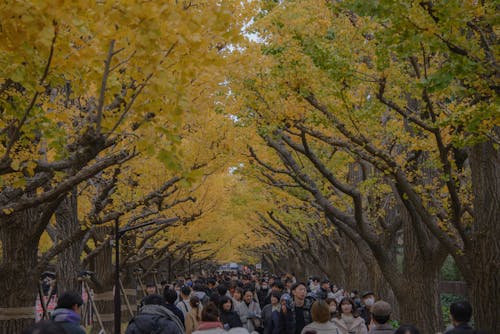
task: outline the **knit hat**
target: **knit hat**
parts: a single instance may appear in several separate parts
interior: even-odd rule
[[[372,305],[371,313],[375,316],[382,316],[382,317],[391,315],[392,309],[389,303],[386,302],[381,300],[374,303],[373,307]]]

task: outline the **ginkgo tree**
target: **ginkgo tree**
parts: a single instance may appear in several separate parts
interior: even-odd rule
[[[496,330],[497,311],[494,305],[497,299],[498,247],[496,218],[498,214],[498,141],[498,52],[495,30],[495,5],[491,2],[398,2],[330,1],[262,1],[263,10],[253,28],[261,39],[241,53],[254,61],[246,66],[256,74],[234,73],[235,99],[245,100],[238,114],[242,123],[255,130],[275,152],[282,164],[272,167],[308,192],[334,224],[374,256],[399,300],[403,319],[411,320],[429,332],[440,330],[439,311],[434,302],[412,304],[404,301],[425,299],[412,297],[422,289],[409,286],[416,283],[435,292],[428,294],[437,298],[437,273],[446,253],[453,256],[469,286],[477,323],[482,328]],[[416,246],[416,252],[405,254],[404,278],[397,274],[395,262],[383,249],[382,237],[398,229],[396,221],[390,224],[386,219],[396,205],[402,206],[408,234],[404,244]],[[356,162],[366,167],[366,177],[361,184],[346,180],[347,163]],[[392,203],[387,211],[376,209],[385,201]]]
[[[157,157],[172,169],[179,168],[175,152],[177,127],[184,114],[202,112],[208,105],[205,101],[195,100],[199,92],[216,87],[220,83],[215,71],[224,63],[219,51],[240,38],[240,20],[242,3],[237,1],[101,2],[59,2],[55,4],[45,1],[9,2],[0,5],[1,18],[0,79],[0,237],[2,249],[0,295],[1,332],[18,332],[29,324],[32,313],[26,308],[32,306],[38,273],[30,269],[37,268],[37,247],[39,239],[60,203],[80,183],[115,165],[149,156]]]

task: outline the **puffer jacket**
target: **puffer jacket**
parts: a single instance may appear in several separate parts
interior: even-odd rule
[[[128,334],[184,334],[183,325],[179,323],[179,321],[173,313],[163,306],[159,305],[144,305],[141,309],[140,313],[132,319],[129,323],[125,333]]]

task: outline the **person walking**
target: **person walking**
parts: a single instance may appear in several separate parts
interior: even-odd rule
[[[382,300],[375,302],[371,308],[372,328],[368,334],[394,334],[395,330],[392,327],[388,322],[390,318],[392,311],[390,304]]]
[[[299,282],[292,285],[291,290],[293,297],[292,308],[292,312],[293,324],[295,330],[294,334],[300,334],[305,326],[312,322],[311,309],[314,299],[307,297],[306,283]]]
[[[476,331],[471,327],[469,323],[472,316],[472,308],[471,304],[467,301],[458,301],[460,302],[455,302],[450,305],[450,314],[452,322],[454,328],[446,332],[445,334],[472,334]]]
[[[146,296],[143,300],[144,304],[141,308],[138,315],[135,316],[128,324],[125,334],[148,334],[152,333],[161,334],[184,334],[184,325],[179,320],[176,315],[165,307],[165,302],[162,296],[155,294]]]
[[[227,331],[223,329],[223,325],[220,321],[219,316],[219,312],[217,307],[214,303],[210,303],[205,307],[203,308],[201,320],[202,320],[199,325],[198,330],[194,331],[193,334],[250,334],[246,329],[241,327],[237,328],[233,328]]]
[[[334,319],[334,323],[338,328],[340,334],[367,334],[367,329],[363,318],[359,317],[355,312],[355,305],[353,300],[348,297],[344,297],[340,302],[338,308],[338,313],[337,318]]]
[[[201,321],[201,317],[202,307],[200,299],[196,296],[191,296],[189,303],[190,303],[190,311],[186,314],[185,321],[185,326],[186,334],[191,334],[198,329],[199,322]]]
[[[263,334],[280,334],[279,318],[280,308],[281,310],[280,304],[281,292],[271,292],[270,304],[264,306],[261,313],[264,327]]]
[[[180,300],[176,305],[176,307],[183,313],[184,319],[190,310],[191,309],[190,305],[190,301],[191,289],[189,286],[182,286],[180,289],[180,294],[179,298]]]
[[[80,326],[80,322],[81,318],[79,312],[81,306],[83,302],[81,295],[75,292],[64,292],[58,299],[55,311],[52,314],[52,320],[63,328],[66,334],[85,334],[85,330]]]
[[[178,296],[177,295],[176,291],[172,289],[165,289],[164,292],[164,298],[165,302],[164,306],[172,312],[179,320],[184,326],[184,317],[183,313],[175,304]]]
[[[302,329],[301,334],[304,334],[309,331],[314,331],[318,334],[339,334],[338,328],[334,323],[330,321],[330,312],[329,305],[323,300],[319,300],[314,302],[311,309],[311,314],[313,322],[307,325]]]
[[[250,289],[246,289],[243,294],[243,301],[238,305],[236,310],[240,317],[241,322],[246,329],[250,332],[255,331],[261,327],[261,310],[259,305],[253,298],[253,293]]]
[[[227,329],[239,327],[243,327],[240,317],[234,310],[233,302],[231,298],[227,296],[223,296],[219,298],[219,305],[220,319],[225,329]]]

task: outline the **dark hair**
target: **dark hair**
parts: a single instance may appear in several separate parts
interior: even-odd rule
[[[271,287],[276,287],[280,289],[281,290],[285,289],[284,288],[283,283],[278,279],[276,279],[271,285]]]
[[[191,297],[189,302],[191,306],[191,307],[196,308],[198,308],[200,305],[200,301],[199,297],[198,297],[194,295],[192,296]]]
[[[225,284],[219,284],[216,289],[217,289],[218,294],[222,296],[224,296],[227,292],[228,289],[227,288]]]
[[[465,301],[460,301],[452,303],[450,306],[450,313],[454,320],[458,322],[469,322],[472,316],[472,308],[471,304],[467,301],[463,300]]]
[[[291,291],[294,291],[298,286],[303,285],[307,290],[307,285],[303,282],[297,282],[293,284],[291,288]]]
[[[161,295],[157,294],[146,295],[142,300],[142,304],[145,305],[160,305],[164,304],[165,300],[164,299]]]
[[[58,299],[56,309],[62,308],[67,309],[71,309],[75,305],[82,306],[83,302],[81,295],[76,292],[70,291],[62,294]]]
[[[273,297],[277,298],[278,300],[279,301],[280,301],[282,294],[281,292],[280,292],[275,291],[271,292],[270,296]]]
[[[23,334],[57,334],[64,333],[64,328],[61,327],[58,323],[48,320],[44,320],[34,324],[30,327],[26,329],[21,333]]]
[[[248,284],[243,285],[243,287],[242,287],[244,291],[245,291],[249,290],[253,292],[255,291],[255,287],[252,283],[248,283]]]
[[[163,294],[166,302],[170,304],[174,304],[178,297],[176,291],[171,289],[165,289]]]
[[[252,299],[253,297],[253,291],[250,287],[246,287],[243,291],[242,298],[247,292],[251,292],[252,294]]]
[[[338,317],[340,318],[342,314],[342,304],[349,303],[352,305],[352,313],[354,317],[357,317],[358,315],[356,312],[356,307],[354,302],[351,298],[347,297],[345,297],[341,299],[341,300],[338,304]]]
[[[312,320],[316,322],[323,323],[327,323],[330,319],[330,312],[328,304],[326,304],[326,302],[322,300],[317,300],[319,301],[314,302],[311,308],[311,312]]]
[[[185,285],[181,287],[181,293],[186,296],[189,296],[191,292],[191,288],[189,286]]]
[[[236,287],[234,292],[236,292],[240,293],[241,297],[243,297],[244,293],[243,294],[243,289],[239,287]]]
[[[204,293],[205,289],[203,285],[199,283],[195,283],[192,288],[193,288],[194,291],[203,291]]]
[[[221,296],[218,301],[218,304],[220,311],[223,311],[223,305],[227,303],[228,301],[231,302],[231,311],[233,307],[233,303],[232,299],[226,296]]]
[[[377,315],[371,314],[372,318],[379,324],[384,324],[388,322],[390,318],[390,315],[386,315],[382,316],[381,315]]]
[[[419,330],[415,327],[412,325],[402,325],[393,333],[396,334],[405,334],[408,332],[411,334],[420,334]]]
[[[214,322],[219,321],[219,312],[217,307],[214,303],[210,302],[207,306],[203,308],[202,313],[202,321],[210,322]]]

